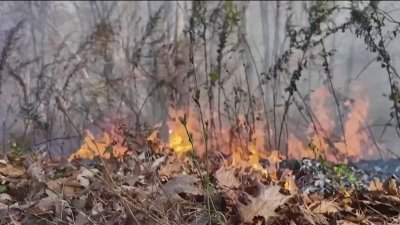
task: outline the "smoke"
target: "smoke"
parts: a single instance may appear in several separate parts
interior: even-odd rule
[[[24,35],[8,62],[14,73],[22,80],[29,92],[28,102],[33,105],[28,112],[21,112],[21,85],[8,73],[1,78],[3,92],[0,96],[1,148],[8,149],[8,139],[12,133],[28,136],[38,144],[45,140],[68,136],[77,136],[76,131],[67,118],[71,118],[83,130],[88,128],[102,130],[95,125],[108,127],[116,118],[123,117],[132,128],[138,123],[152,125],[162,121],[166,106],[163,102],[168,94],[157,88],[161,85],[172,89],[180,87],[179,94],[190,100],[192,95],[181,90],[193,89],[183,77],[194,72],[188,63],[176,70],[172,55],[176,49],[169,49],[166,61],[168,66],[160,65],[161,59],[156,59],[162,49],[174,42],[188,42],[187,32],[191,3],[181,1],[173,2],[34,2],[27,4],[16,2],[2,2],[0,36],[3,44],[9,30],[24,18],[30,23],[23,28]],[[296,26],[307,26],[307,9],[315,2],[263,2],[250,1],[237,4],[238,10],[247,9],[237,32],[243,34],[229,36],[229,43],[244,42],[240,44],[243,54],[233,54],[227,50],[220,76],[225,81],[223,94],[215,87],[211,93],[231,98],[237,87],[243,87],[248,82],[252,94],[265,97],[265,107],[273,120],[269,131],[275,135],[280,131],[273,128],[279,126],[284,114],[284,103],[288,96],[283,87],[288,86],[290,77],[281,76],[271,80],[260,90],[260,79],[284,52],[289,47],[285,28],[289,19]],[[389,121],[392,103],[389,99],[390,88],[386,74],[375,60],[376,56],[368,51],[362,39],[357,39],[354,34],[338,32],[325,42],[327,51],[336,50],[329,62],[332,72],[332,79],[336,94],[342,104],[348,99],[359,100],[366,97],[370,103],[365,129],[373,133],[377,141],[392,149],[399,144],[394,127],[384,125]],[[312,50],[309,56],[312,61],[298,83],[298,90],[305,99],[313,91],[321,87],[326,79],[317,50]],[[200,83],[205,83],[209,72],[216,70],[218,39],[209,32],[207,72],[205,68],[203,43],[194,45],[196,72]],[[47,146],[53,152],[72,151],[79,146],[77,139],[49,142]],[[100,38],[91,38],[97,26],[102,20],[110,22],[115,29],[111,38],[100,31]],[[300,122],[306,128],[308,123],[293,106],[288,117],[290,129],[295,129]],[[393,65],[397,68],[399,39],[393,39],[387,48],[392,57]],[[400,16],[400,11],[394,11],[394,2],[381,2],[380,6],[396,21]],[[61,96],[65,102],[68,116],[55,108],[55,96]],[[300,55],[296,52],[289,63],[289,70],[295,70]],[[339,24],[347,20],[347,13],[337,13],[334,23]],[[208,90],[202,90],[201,96],[207,109]],[[328,97],[332,114],[336,113],[333,98]],[[360,84],[363,88],[354,95],[353,87]],[[215,8],[219,3],[209,3],[208,10]],[[175,73],[179,73],[179,79],[169,80]],[[226,49],[239,48],[232,43]],[[339,123],[337,113],[333,123]],[[220,106],[223,110],[225,101],[221,101]],[[347,2],[338,2],[345,7]],[[113,118],[105,122],[102,118]],[[297,96],[294,101],[302,102]],[[335,131],[340,137],[340,129]],[[186,46],[185,55],[189,52]],[[261,100],[256,103],[262,105]]]

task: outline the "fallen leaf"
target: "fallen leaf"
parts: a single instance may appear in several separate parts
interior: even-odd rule
[[[399,193],[399,189],[397,185],[396,178],[393,176],[392,176],[386,180],[383,184],[383,189],[389,194],[394,195],[398,195]]]
[[[159,174],[161,176],[171,177],[172,174],[180,172],[182,169],[182,161],[177,159],[176,157],[168,157],[166,161],[165,165],[160,167]]]
[[[338,220],[337,223],[339,225],[356,225],[360,223],[354,223],[350,221],[344,220]]]
[[[309,207],[312,211],[312,212],[320,214],[331,213],[335,213],[339,211],[339,207],[336,202],[332,201],[329,201],[324,199],[324,200],[317,202],[312,203]]]
[[[48,212],[54,208],[56,213],[60,213],[62,211],[63,205],[62,207],[63,202],[64,201],[57,196],[50,196],[52,197],[47,197],[40,199],[38,203],[35,208],[39,212]]]
[[[378,180],[373,180],[375,181],[371,181],[369,187],[369,189],[368,190],[373,192],[374,191],[381,191],[383,190],[383,186],[382,182],[381,182]]]
[[[76,217],[74,221],[74,225],[83,225],[90,224],[90,222],[88,218],[88,215],[84,215],[86,214],[80,212]]]
[[[12,197],[8,194],[4,193],[1,193],[0,196],[0,203],[8,205],[6,204],[8,204],[12,201]]]
[[[94,216],[101,214],[104,210],[104,205],[100,202],[95,202],[95,203],[91,211],[91,214]]]
[[[266,186],[262,184],[259,184],[260,192],[259,196],[254,197],[246,193],[246,194],[250,201],[250,203],[246,205],[240,203],[238,208],[241,215],[245,223],[252,223],[254,216],[263,216],[267,222],[269,218],[276,215],[275,210],[280,206],[286,203],[292,196],[290,195],[284,195],[280,193],[280,187],[276,185],[272,185]]]
[[[42,167],[39,162],[35,162],[29,165],[27,172],[29,175],[31,177],[40,182],[45,182],[46,180],[45,173]]]
[[[67,185],[66,184],[67,178],[61,178],[57,180],[48,180],[46,184],[47,186],[50,190],[47,195],[51,195],[51,193],[59,195],[62,195],[66,197],[72,197],[76,196],[77,192],[77,188],[73,186]]]
[[[7,163],[7,164],[0,163],[0,174],[1,174],[7,177],[12,178],[21,178],[26,176],[27,174],[26,169],[22,167],[15,167],[12,165]]]
[[[187,175],[183,175],[176,177],[166,183],[163,187],[164,199],[162,200],[171,200],[172,202],[175,200],[181,200],[181,198],[178,194],[182,193],[194,195],[200,195],[204,194],[202,189],[200,189],[198,183],[200,179],[193,176]]]
[[[317,217],[320,216],[320,218],[322,217],[323,221],[325,218],[320,215],[312,213],[311,211],[307,210],[304,206],[300,206],[299,208],[300,212],[305,220],[311,224],[314,225],[316,225],[316,222],[319,222]],[[321,224],[325,224],[327,223],[323,223]]]
[[[220,186],[224,186],[230,188],[235,188],[239,187],[240,183],[238,179],[236,178],[234,172],[236,171],[233,169],[225,169],[222,165],[222,167],[218,169],[215,173],[215,178],[217,179],[218,183]]]
[[[157,159],[152,163],[151,168],[157,168],[166,160],[166,156],[163,156]]]
[[[81,173],[77,175],[77,178],[76,178],[83,187],[88,187],[90,184],[90,178],[95,177],[93,176],[100,171],[96,169],[90,169],[90,170],[84,167],[81,167]]]

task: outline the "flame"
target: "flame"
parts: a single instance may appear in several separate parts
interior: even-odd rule
[[[329,161],[336,162],[347,161],[343,158],[347,157],[357,161],[363,157],[363,154],[372,154],[371,150],[367,152],[362,152],[363,147],[367,146],[369,142],[369,137],[366,131],[362,129],[368,114],[369,103],[367,99],[361,98],[353,103],[349,100],[345,101],[344,106],[348,107],[349,111],[343,119],[344,129],[344,135],[342,134],[339,140],[334,140],[334,132],[335,128],[341,131],[340,123],[334,121],[339,121],[335,118],[335,110],[327,106],[326,101],[330,95],[327,86],[322,86],[313,93],[310,97],[315,118],[314,121],[309,124],[307,131],[310,141],[308,147],[293,134],[289,134],[289,141],[288,145],[289,151],[288,155],[291,158],[310,157],[310,158],[322,155]],[[352,91],[359,95],[359,90],[355,89]]]
[[[341,162],[345,161],[347,157],[357,160],[361,159],[363,155],[372,152],[364,152],[360,151],[368,144],[368,135],[362,128],[368,115],[369,102],[364,97],[357,101],[353,101],[347,100],[344,105],[348,108],[343,119],[344,136],[338,118],[336,107],[328,104],[327,100],[332,97],[327,87],[323,85],[312,93],[310,97],[312,116],[312,121],[308,125],[304,133],[305,137],[299,137],[294,133],[289,133],[287,140],[288,151],[286,155],[290,158],[318,158],[323,155],[327,160],[335,162]],[[219,151],[230,153],[230,159],[225,162],[225,166],[240,168],[251,168],[270,176],[274,175],[278,164],[284,158],[278,150],[270,149],[266,149],[265,125],[261,122],[257,122],[253,131],[249,134],[249,130],[246,126],[244,115],[239,115],[237,119],[237,123],[233,133],[231,129],[223,127],[215,141],[219,144],[213,148]],[[192,110],[186,115],[187,120],[186,129],[177,119],[169,121],[170,133],[170,137],[168,145],[178,154],[183,155],[192,150],[191,144],[189,141],[188,132],[193,134],[194,140],[194,147],[197,153],[204,151],[203,134],[201,124],[198,117]],[[171,110],[175,117],[184,116],[183,111],[177,110]],[[265,169],[261,162],[265,159],[269,160],[270,166]]]
[[[92,159],[97,156],[107,159],[111,157],[110,153],[119,160],[122,160],[124,155],[128,154],[128,148],[120,145],[121,144],[112,145],[113,140],[112,140],[107,132],[104,132],[103,137],[97,140],[95,140],[90,132],[86,132],[84,139],[84,141],[79,150],[78,150],[70,156],[68,160],[71,161],[78,158],[85,159]]]
[[[345,141],[337,143],[335,143],[335,147],[341,152],[356,160],[361,159],[362,155],[361,149],[369,143],[369,137],[366,131],[362,131],[362,126],[365,122],[365,118],[367,117],[367,110],[369,106],[369,102],[365,99],[361,101],[357,101],[352,104],[349,100],[345,102],[345,105],[352,108],[352,111],[349,112],[345,126]],[[371,154],[373,152],[367,152],[367,154]]]
[[[343,132],[339,122],[337,109],[328,103],[329,98],[333,99],[327,86],[323,85],[310,95],[310,114],[312,119],[300,137],[298,133],[291,132],[287,133],[287,157],[299,159],[304,157],[313,158],[324,156],[327,160],[335,162],[343,162],[348,157],[358,161],[366,154],[372,154],[372,152],[365,152],[361,151],[370,143],[368,133],[363,129],[368,114],[369,102],[361,94],[360,90],[354,89],[352,94],[357,94],[360,100],[354,101],[347,100],[340,108],[343,115]],[[258,121],[250,129],[244,115],[238,115],[234,126],[230,128],[224,127],[213,134],[214,136],[208,139],[207,146],[212,151],[217,151],[231,154],[230,159],[225,162],[226,167],[251,168],[271,177],[276,173],[277,165],[284,158],[277,149],[266,149],[267,138],[263,121]],[[169,115],[172,119],[167,122],[170,130],[168,143],[162,143],[161,146],[167,146],[175,151],[178,155],[183,156],[192,151],[200,157],[204,156],[205,150],[204,136],[209,131],[203,131],[202,122],[210,120],[206,118],[201,122],[197,111],[191,108],[187,111],[169,108]],[[101,139],[95,141],[92,135],[87,134],[80,149],[70,157],[70,161],[74,158],[87,158],[91,159],[96,156],[100,156],[106,158],[110,157],[109,147],[112,141],[109,134],[105,133]],[[128,149],[120,145],[113,145],[112,150],[113,155],[121,159]],[[158,130],[154,130],[146,140],[156,142]],[[271,165],[267,168],[262,165],[262,160],[268,160]],[[185,116],[185,126],[178,118]],[[210,116],[217,117],[216,113],[212,112]],[[193,143],[190,142],[189,137],[193,137]],[[343,106],[348,108],[343,110]]]

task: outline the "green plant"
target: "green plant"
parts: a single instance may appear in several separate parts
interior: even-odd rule
[[[214,204],[214,201],[212,197],[216,192],[215,186],[211,180],[211,177],[208,171],[208,160],[206,156],[206,174],[203,173],[197,156],[195,150],[194,141],[194,137],[193,133],[188,130],[187,123],[187,118],[186,113],[183,117],[179,117],[179,121],[184,127],[188,137],[188,139],[193,149],[188,153],[196,170],[202,182],[202,187],[206,195],[207,203],[207,212],[209,220],[209,224],[215,224],[212,220],[216,218],[220,225],[226,222],[225,218],[222,213],[218,212]],[[207,143],[207,135],[205,130],[204,129],[203,136],[205,144]],[[202,123],[204,128],[204,121],[202,117],[201,118]]]
[[[7,189],[8,188],[4,185],[1,185],[0,183],[0,193],[4,193]]]
[[[340,179],[339,180],[339,182],[342,187],[344,186],[343,179],[343,178],[352,185],[354,185],[355,188],[359,188],[361,183],[361,181],[357,178],[353,172],[347,164],[337,164],[332,166],[333,170],[335,173],[336,178]]]

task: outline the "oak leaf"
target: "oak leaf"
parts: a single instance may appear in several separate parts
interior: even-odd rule
[[[329,201],[324,199],[324,200],[317,202],[312,203],[309,207],[312,211],[312,212],[320,214],[331,213],[335,213],[339,211],[339,207],[337,203],[333,201]]]
[[[262,184],[259,184],[259,188],[260,192],[258,196],[254,197],[246,193],[246,194],[250,201],[250,203],[246,205],[240,203],[238,208],[241,215],[245,223],[251,223],[254,217],[259,216],[263,216],[267,222],[271,216],[277,216],[275,210],[280,206],[286,203],[292,196],[290,195],[284,195],[280,193],[280,186],[272,185],[266,186]]]
[[[178,201],[182,199],[182,198],[178,195],[182,193],[194,195],[200,195],[204,194],[202,189],[199,186],[200,179],[196,177],[188,175],[183,175],[176,177],[167,182],[163,187],[162,193],[164,194],[161,199],[164,202],[168,200],[172,201],[170,202]]]
[[[220,186],[224,186],[230,188],[235,188],[239,187],[240,183],[238,179],[236,178],[234,173],[234,169],[226,169],[223,167],[222,167],[215,172],[215,177],[217,180]]]

